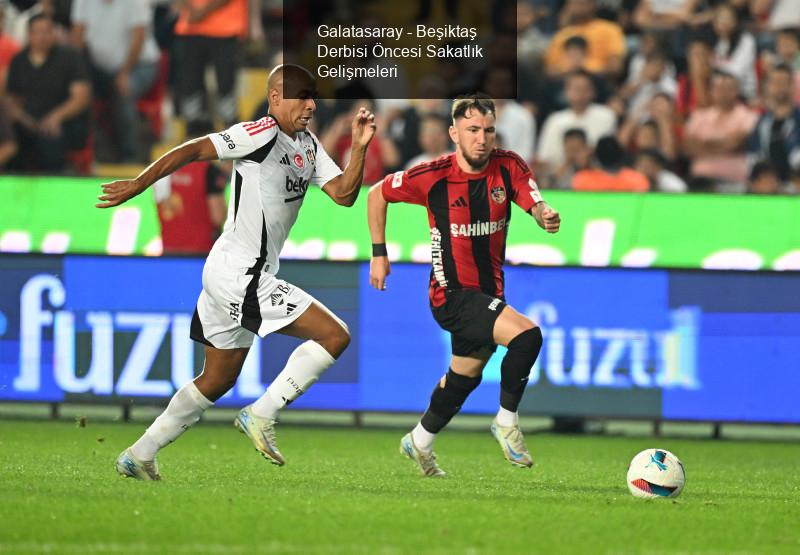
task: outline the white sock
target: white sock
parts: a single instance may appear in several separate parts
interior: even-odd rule
[[[414,444],[419,450],[427,453],[431,452],[433,443],[437,435],[428,431],[419,422],[411,433]]]
[[[496,421],[499,426],[506,427],[512,427],[518,425],[519,420],[517,412],[512,412],[502,407],[500,407],[498,412],[496,416]]]
[[[197,422],[204,411],[213,405],[197,388],[192,380],[179,389],[172,398],[164,412],[159,415],[138,441],[131,447],[131,451],[136,458],[145,461],[152,461],[158,451],[179,437],[184,431]]]
[[[264,394],[251,405],[251,409],[256,416],[272,419],[276,418],[278,411],[304,393],[312,384],[316,382],[321,374],[336,361],[318,342],[310,340],[303,343],[292,352],[284,368],[270,385]]]

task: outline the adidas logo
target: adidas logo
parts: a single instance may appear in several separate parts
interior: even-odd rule
[[[282,297],[282,294],[278,293],[275,293],[271,294],[271,302],[272,306],[275,306],[282,305],[284,301]]]
[[[297,305],[291,303],[287,303],[287,313],[286,311],[287,316],[292,314],[292,313],[297,307]]]
[[[465,200],[463,196],[462,196],[457,199],[457,200],[450,204],[450,207],[463,207],[467,206],[467,202]]]
[[[284,154],[284,156],[280,159],[280,163],[287,166],[291,165],[290,160],[288,154]]]

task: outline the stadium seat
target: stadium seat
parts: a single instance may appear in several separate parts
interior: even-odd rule
[[[148,121],[153,138],[158,141],[161,137],[163,126],[162,107],[164,99],[166,95],[167,83],[169,72],[169,55],[163,50],[158,63],[158,71],[155,83],[148,92],[137,101],[137,108],[139,112],[143,114]]]
[[[78,150],[67,150],[66,155],[67,161],[73,168],[77,175],[85,176],[89,176],[93,175],[94,165],[94,131],[90,129],[85,146]]]

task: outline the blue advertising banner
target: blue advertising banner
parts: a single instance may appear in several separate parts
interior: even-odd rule
[[[161,402],[202,370],[203,348],[189,339],[190,322],[200,289],[203,260],[186,258],[159,259],[76,256],[57,257],[10,255],[0,257],[0,282],[4,283],[0,305],[0,400],[76,401],[155,400]],[[336,312],[354,332],[353,346],[307,395],[297,401],[296,407],[350,410],[358,408],[357,381],[358,323],[357,266],[331,265],[322,278],[313,263],[298,263],[285,273],[288,279],[298,277],[294,281]],[[260,396],[300,341],[275,334],[253,345],[236,386],[217,403],[224,406],[241,406]]]
[[[544,344],[520,410],[528,414],[800,423],[800,409],[795,399],[800,385],[800,274],[786,273],[510,267],[505,270],[509,304],[542,325]],[[179,387],[202,370],[203,348],[189,339],[189,325],[201,284],[202,260],[189,258],[150,258],[74,256],[4,255],[0,261],[0,400],[163,403]],[[287,262],[282,265],[281,277],[307,290],[347,322],[353,338],[350,348],[310,391],[294,404],[297,408],[418,412],[426,408],[432,388],[449,366],[450,338],[432,319],[427,300],[428,266],[395,263],[385,292],[369,289],[367,263]],[[299,341],[277,334],[255,343],[236,386],[218,404],[241,407],[261,395]],[[505,349],[500,347],[485,371],[483,383],[468,400],[462,410],[477,413],[496,411],[499,395],[500,363]]]

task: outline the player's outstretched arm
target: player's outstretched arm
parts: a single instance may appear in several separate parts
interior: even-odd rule
[[[362,107],[354,118],[352,124],[352,140],[351,157],[342,174],[328,182],[323,189],[337,204],[350,207],[354,204],[358,196],[363,180],[364,165],[367,147],[374,136],[376,128],[374,115]]]
[[[172,149],[147,167],[140,175],[133,179],[116,181],[101,184],[102,194],[97,197],[101,201],[95,205],[99,208],[109,208],[119,205],[136,196],[145,190],[156,181],[189,163],[196,161],[208,161],[218,159],[218,154],[212,142],[208,137],[204,136],[186,142]]]
[[[370,264],[370,285],[379,290],[385,290],[385,281],[390,272],[390,265],[386,249],[385,238],[387,211],[388,204],[382,194],[382,183],[380,182],[370,189],[368,196],[368,222],[372,244],[373,253]]]
[[[531,211],[533,216],[540,227],[549,233],[557,233],[560,228],[560,216],[558,212],[547,204],[547,203],[543,201],[536,204]]]

